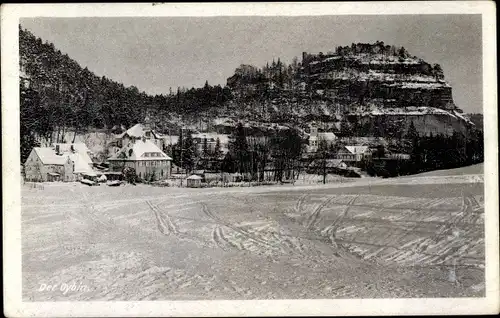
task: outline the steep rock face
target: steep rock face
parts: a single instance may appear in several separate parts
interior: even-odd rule
[[[347,116],[353,124],[357,121],[357,127],[364,125],[375,126],[388,121],[405,122],[399,128],[403,131],[412,121],[420,134],[441,133],[449,135],[456,131],[464,131],[471,123],[466,117],[459,115],[462,111],[454,104],[451,86],[446,82],[441,67],[437,64],[432,65],[417,57],[411,55],[403,48],[397,48],[377,41],[373,44],[360,43],[338,48],[333,52],[315,54],[303,53],[301,63],[294,61],[289,67],[278,61],[261,69],[248,65],[242,65],[227,82],[235,97],[234,103],[238,105],[246,105],[250,100],[259,105],[251,108],[255,116],[263,120],[297,122],[311,121],[338,122]],[[373,130],[365,130],[364,134],[373,134]]]
[[[357,103],[364,105],[372,102],[385,107],[426,106],[452,110],[456,109],[452,97],[452,90],[449,84],[445,81],[439,66],[433,67],[424,61],[415,57],[408,56],[406,52],[396,56],[384,51],[377,45],[373,45],[370,53],[361,53],[357,50],[348,52],[337,53],[326,55],[311,55],[303,52],[303,69],[307,83],[311,90],[323,95],[334,101],[345,103]]]

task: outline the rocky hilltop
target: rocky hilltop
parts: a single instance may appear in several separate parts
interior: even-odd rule
[[[301,63],[295,59],[288,67],[279,60],[260,69],[249,65],[241,65],[226,82],[235,96],[234,104],[242,106],[241,111],[253,111],[254,119],[302,124],[313,120],[322,122],[334,130],[340,131],[343,125],[346,134],[371,135],[401,134],[412,121],[421,134],[451,134],[455,131],[462,131],[472,124],[467,118],[461,115],[462,111],[453,102],[452,89],[445,79],[442,68],[437,64],[432,65],[406,51],[404,47],[398,48],[379,42],[372,44],[359,43],[336,48],[335,52],[312,54],[303,52]],[[346,121],[345,125],[340,124],[342,120]]]

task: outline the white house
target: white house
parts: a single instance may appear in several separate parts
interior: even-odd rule
[[[115,143],[117,148],[115,152],[127,145],[131,141],[139,140],[144,137],[154,143],[158,148],[163,149],[164,143],[164,137],[160,134],[154,130],[147,124],[143,125],[144,124],[136,124],[130,128],[126,131],[120,134],[115,136]]]
[[[337,159],[341,159],[345,161],[355,162],[359,162],[360,161],[367,156],[371,154],[368,146],[350,145],[352,146],[346,146],[342,149],[336,154]]]
[[[110,168],[112,172],[121,172],[123,168],[128,167],[134,168],[137,174],[140,178],[148,180],[152,179],[157,180],[163,180],[169,178],[171,171],[171,163],[172,159],[167,155],[153,142],[144,137],[141,139],[133,139],[119,151],[110,158],[108,160],[110,164]]]
[[[63,181],[67,182],[79,180],[84,175],[95,175],[92,162],[87,152],[87,147],[83,144],[54,144],[54,147],[37,147],[33,148],[24,165],[25,179],[29,181]]]
[[[85,143],[53,143],[52,146],[55,149],[56,153],[59,152],[71,154],[78,154],[79,159],[86,163],[90,168],[93,168],[93,162],[91,158],[92,152],[88,148]],[[77,156],[72,156],[76,159]]]

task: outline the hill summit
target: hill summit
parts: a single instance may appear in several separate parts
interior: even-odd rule
[[[359,135],[371,135],[402,134],[412,121],[421,134],[451,134],[455,131],[462,131],[472,124],[467,118],[461,115],[462,111],[454,104],[451,85],[446,82],[441,66],[437,64],[432,65],[417,57],[412,55],[403,47],[398,48],[378,41],[372,44],[366,43],[354,43],[350,46],[338,46],[334,52],[311,54],[303,51],[301,63],[296,58],[287,66],[279,60],[260,68],[249,65],[242,65],[236,69],[235,74],[227,79],[227,86],[231,88],[234,98],[233,103],[253,114],[254,119],[268,121],[291,122],[300,125],[312,120],[326,123],[331,129],[340,131],[341,121],[346,119],[344,134],[353,133]],[[391,123],[399,123],[393,127],[389,127]]]

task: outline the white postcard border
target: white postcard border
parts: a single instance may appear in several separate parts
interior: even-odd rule
[[[478,314],[499,312],[498,213],[498,144],[497,135],[496,28],[495,3],[487,1],[423,2],[268,3],[151,4],[19,4],[1,5],[2,111],[2,150],[4,249],[4,284],[5,314],[12,317],[85,316],[199,316],[348,315]],[[20,17],[131,16],[238,16],[358,15],[363,14],[481,14],[483,35],[483,89],[485,137],[485,174],[486,276],[486,298],[394,299],[294,300],[199,301],[88,302],[22,302],[21,237],[19,138],[19,82],[18,25]]]

